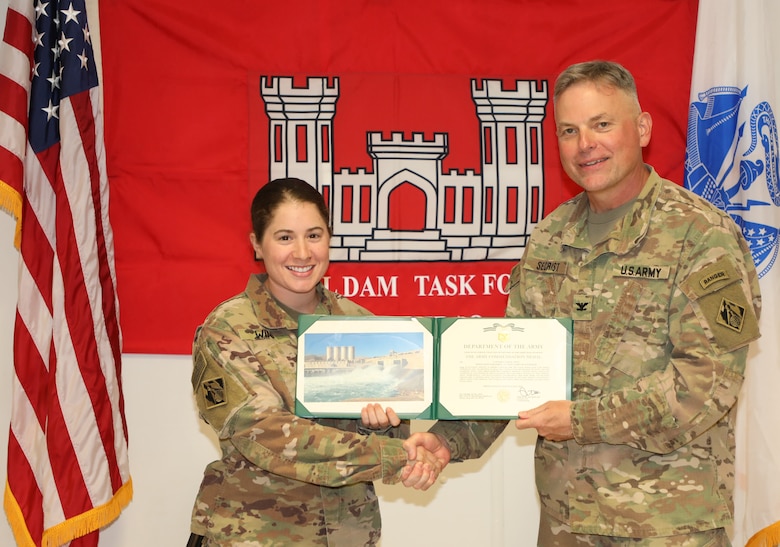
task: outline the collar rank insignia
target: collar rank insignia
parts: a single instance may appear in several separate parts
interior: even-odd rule
[[[720,305],[717,318],[717,323],[735,331],[741,333],[745,319],[745,308],[736,303],[725,298],[723,298]]]
[[[572,318],[575,320],[592,320],[592,314],[593,304],[591,296],[581,295],[576,295],[573,300],[574,308],[572,311]]]
[[[211,409],[223,405],[227,403],[224,381],[224,378],[220,377],[207,380],[202,382],[201,387],[206,405],[206,409]]]

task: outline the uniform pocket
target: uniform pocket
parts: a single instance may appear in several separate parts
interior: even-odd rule
[[[667,353],[669,329],[668,324],[669,293],[671,288],[666,280],[628,279],[618,279],[618,287],[622,283],[623,287],[602,334],[600,335],[596,352],[596,359],[604,364],[608,364],[632,378],[637,378],[645,375],[655,368],[656,359],[664,357]]]

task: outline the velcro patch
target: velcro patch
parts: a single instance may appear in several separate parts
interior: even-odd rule
[[[726,352],[734,351],[759,337],[758,321],[752,303],[747,298],[743,290],[742,279],[730,256],[722,258],[693,275],[681,285],[681,288],[690,299],[696,302],[702,317],[711,330],[719,347]]]
[[[580,294],[574,296],[574,307],[572,310],[572,318],[575,320],[592,320],[593,316],[593,301],[592,296],[588,296]]]
[[[731,277],[729,272],[725,269],[720,269],[713,272],[706,277],[699,280],[699,283],[703,290],[707,290],[712,284],[719,282],[727,282]]]
[[[195,372],[193,376],[193,383],[195,387],[195,397],[202,416],[215,430],[220,431],[232,412],[246,401],[251,395],[248,389],[237,379],[202,351],[197,351],[194,355]]]
[[[691,299],[695,299],[711,292],[717,291],[723,287],[732,283],[739,281],[741,277],[738,273],[735,265],[730,257],[724,256],[714,263],[693,274],[686,282],[682,288]]]
[[[746,308],[726,298],[722,298],[720,306],[720,310],[716,322],[737,332],[741,332],[745,323]]]
[[[626,277],[648,279],[654,279],[665,280],[669,278],[671,269],[669,266],[661,265],[645,265],[633,264],[618,264],[613,269],[613,277]]]
[[[557,274],[566,274],[568,267],[568,263],[563,261],[553,261],[544,259],[530,258],[525,262],[525,268],[537,272]]]
[[[218,377],[203,381],[200,388],[202,392],[201,394],[205,402],[204,406],[205,410],[209,410],[227,403],[227,393],[225,389],[225,381],[224,377]]]
[[[236,332],[242,340],[252,341],[257,340],[269,339],[273,338],[272,332],[268,330],[255,325],[244,329],[240,329]]]

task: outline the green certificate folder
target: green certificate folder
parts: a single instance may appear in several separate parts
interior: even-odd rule
[[[571,393],[572,319],[517,318],[346,316],[302,315],[299,320],[299,339],[297,369],[296,414],[303,417],[359,417],[361,409],[369,402],[392,408],[402,418],[435,419],[515,419],[519,411],[537,406],[548,400],[569,399]]]

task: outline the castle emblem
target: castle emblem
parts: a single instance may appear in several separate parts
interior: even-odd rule
[[[432,135],[393,133],[386,137],[381,131],[371,131],[366,134],[367,152],[373,163],[372,169],[345,169],[333,172],[333,127],[339,95],[339,78],[308,77],[305,86],[295,87],[292,77],[261,77],[260,91],[269,121],[269,178],[297,177],[311,182],[324,196],[332,214],[333,235],[331,250],[331,261],[461,261],[518,260],[534,227],[543,218],[544,184],[542,125],[548,100],[547,81],[517,80],[513,89],[505,89],[501,80],[471,80],[471,94],[480,124],[481,154],[478,173],[475,169],[443,171],[442,162],[449,152],[449,134],[436,132]]]

